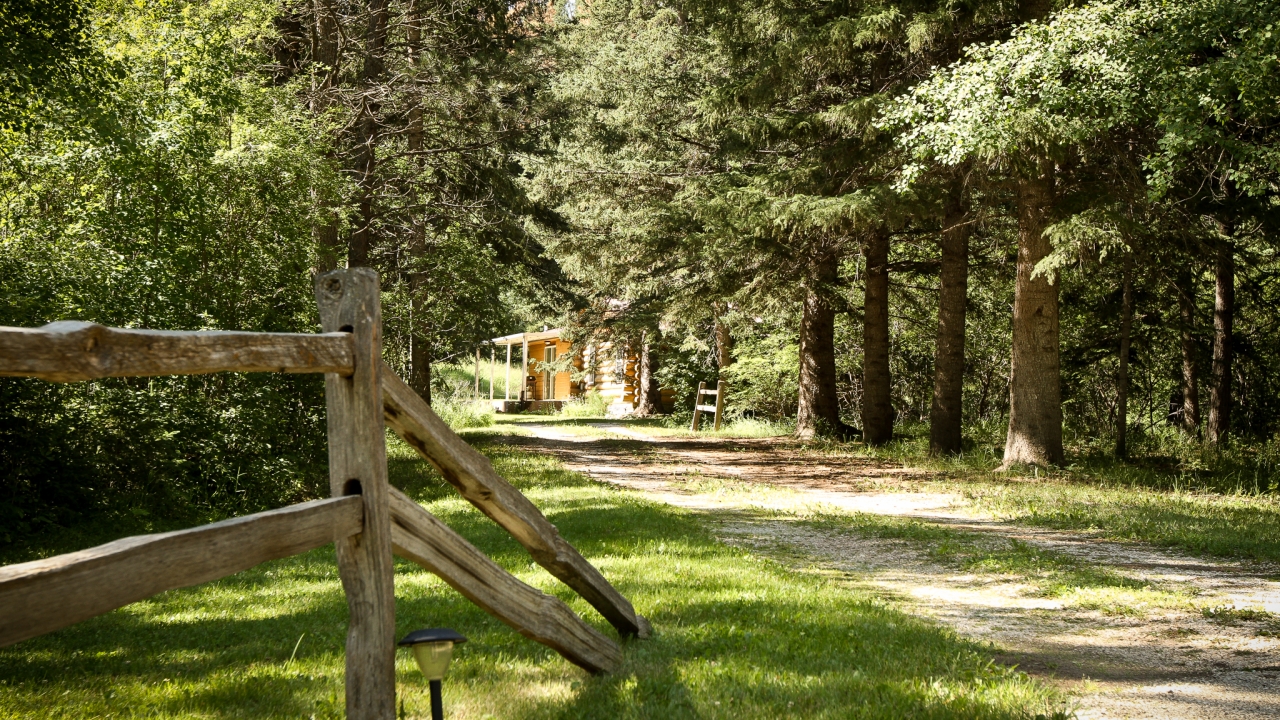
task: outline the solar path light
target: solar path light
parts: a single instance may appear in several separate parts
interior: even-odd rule
[[[421,672],[429,682],[431,698],[431,710],[433,720],[443,720],[443,712],[441,691],[442,681],[447,673],[454,645],[464,643],[468,640],[456,631],[446,628],[432,628],[414,631],[401,640],[397,645],[410,647]]]

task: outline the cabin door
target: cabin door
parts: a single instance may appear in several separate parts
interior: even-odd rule
[[[555,377],[553,372],[549,370],[544,371],[544,398],[550,400],[555,400]],[[553,363],[556,359],[556,346],[550,343],[545,349],[545,354],[544,359],[546,363]]]

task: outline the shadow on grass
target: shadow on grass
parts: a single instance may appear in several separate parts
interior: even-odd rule
[[[804,574],[719,543],[691,513],[644,501],[566,471],[554,460],[508,447],[491,447],[497,467],[527,492],[561,530],[655,624],[655,638],[625,643],[624,667],[612,675],[589,678],[548,649],[513,632],[429,574],[407,563],[397,562],[397,635],[425,626],[456,627],[472,640],[458,653],[447,688],[451,705],[472,716],[564,718],[732,718],[821,717],[1020,718],[1061,713],[1062,699],[1013,670],[993,663],[987,649],[890,608],[864,592]],[[0,704],[11,717],[131,715],[245,717],[337,717],[342,714],[343,650],[347,611],[330,548],[263,565],[218,582],[168,593],[49,635],[0,650]],[[584,602],[532,564],[527,552],[492,522],[461,500],[432,472],[397,459],[392,464],[395,481],[485,552],[520,577],[559,596],[610,637],[612,632]],[[403,652],[397,666],[402,695],[420,702],[422,682]]]

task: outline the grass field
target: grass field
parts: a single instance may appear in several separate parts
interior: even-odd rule
[[[484,614],[429,574],[402,562],[397,571],[398,633],[429,625],[454,627],[472,639],[458,651],[445,691],[450,718],[1024,718],[1066,716],[1062,697],[1015,671],[991,663],[991,650],[904,614],[865,590],[787,567],[717,542],[697,517],[585,480],[551,459],[499,445],[486,445],[499,470],[520,487],[655,625],[655,638],[626,644],[624,668],[609,676],[591,677]],[[342,710],[342,652],[346,610],[330,547],[192,589],[173,591],[47,636],[0,650],[0,718],[94,717],[338,717]],[[522,548],[448,489],[401,445],[391,446],[392,480],[523,579],[562,598],[605,632],[612,634],[593,611],[531,562]],[[406,717],[426,715],[425,685],[406,653],[397,664],[399,692]],[[25,556],[46,555],[54,544],[24,547]]]
[[[1086,447],[1073,448],[1066,466],[1048,471],[1025,468],[1001,472],[998,447],[985,442],[959,458],[931,458],[927,452],[927,428],[907,427],[887,446],[866,449],[859,443],[813,443],[812,453],[841,454],[884,460],[932,472],[934,478],[920,483],[916,489],[958,492],[977,507],[1013,523],[1067,530],[1093,530],[1110,539],[1143,542],[1198,554],[1280,563],[1280,499],[1275,448],[1232,448],[1219,453],[1189,442],[1166,441],[1171,446],[1124,462]]]

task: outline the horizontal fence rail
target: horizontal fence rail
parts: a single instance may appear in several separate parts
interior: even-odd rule
[[[86,322],[60,321],[37,328],[0,327],[0,376],[25,376],[60,382],[69,382],[111,377],[204,374],[227,371],[258,372],[335,373],[346,376],[353,372],[354,355],[350,333],[303,334],[214,331],[168,331],[112,328]]]
[[[703,412],[714,414],[714,430],[720,431],[725,397],[727,389],[726,381],[720,380],[715,389],[706,389],[706,383],[700,381],[695,398],[694,411],[691,426],[691,431],[696,432],[700,430],[701,418]],[[703,397],[708,395],[716,397],[715,405],[703,404]]]
[[[469,445],[446,425],[418,394],[384,364],[381,382],[386,423],[423,457],[434,465],[451,484],[470,502],[507,531],[528,550],[535,561],[577,592],[594,607],[624,636],[648,637],[650,625],[617,590],[570,544],[561,537],[557,529],[533,503],[498,474],[488,459]]]
[[[529,638],[553,648],[569,661],[593,673],[613,671],[621,664],[622,654],[618,645],[586,623],[558,598],[544,593],[519,580],[489,558],[465,539],[400,491],[391,488],[392,543],[396,553],[423,566],[477,605]]]
[[[125,538],[81,551],[0,568],[0,647],[53,631],[163,592],[215,580],[268,561],[301,553],[363,531],[361,498],[352,496],[313,501],[179,531]]]
[[[623,635],[649,636],[649,623],[558,531],[532,502],[498,475],[489,460],[456,435],[381,359],[380,281],[372,269],[356,268],[317,275],[314,288],[325,334],[134,330],[67,321],[36,328],[0,327],[0,376],[22,376],[65,382],[111,377],[199,374],[228,371],[325,373],[331,497],[179,531],[126,538],[81,551],[0,568],[0,647],[48,633],[165,591],[213,581],[260,564],[333,543],[350,614],[346,646],[346,708],[352,720],[391,718],[395,712],[393,551],[425,567],[477,605],[531,639],[551,647],[569,661],[593,673],[608,672],[622,664],[622,648],[579,617],[564,602],[519,580],[387,481],[384,422],[429,461],[469,501],[514,536],[540,565],[580,594]]]

